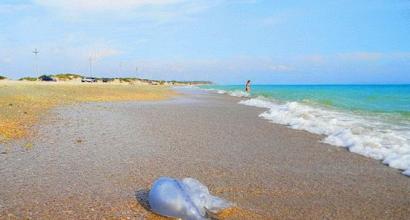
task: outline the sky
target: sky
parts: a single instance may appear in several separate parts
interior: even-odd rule
[[[26,76],[36,76],[37,71],[41,74],[72,73],[102,77],[134,77],[173,80],[208,80],[221,84],[240,84],[249,79],[256,84],[366,84],[410,83],[410,0],[334,0],[330,1],[308,0],[123,0],[0,0],[0,74],[15,79]],[[37,48],[39,53],[36,58],[32,51]],[[90,72],[90,59],[93,68]]]

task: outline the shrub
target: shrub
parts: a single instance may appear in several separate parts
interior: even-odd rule
[[[76,74],[67,73],[65,74],[57,74],[53,76],[60,80],[70,80],[79,78],[83,78],[83,76]]]
[[[3,80],[8,78],[4,76],[2,76],[0,75],[0,80]]]
[[[42,81],[54,81],[54,80],[51,75],[42,75],[37,79],[40,79]]]
[[[136,80],[136,78],[119,78],[120,82],[128,82],[129,83]]]
[[[34,77],[24,77],[19,79],[21,81],[37,81],[38,79]]]
[[[110,82],[115,80],[112,78],[102,78],[102,82]]]

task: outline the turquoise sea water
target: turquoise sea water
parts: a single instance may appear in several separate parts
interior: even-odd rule
[[[261,96],[281,101],[295,101],[313,105],[320,105],[352,111],[360,113],[383,113],[386,115],[397,116],[405,120],[410,120],[410,85],[252,85],[251,96]],[[207,88],[229,91],[240,91],[244,89],[244,86],[238,85],[230,85],[226,86],[220,85],[204,86]]]
[[[203,88],[220,94],[243,97],[238,103],[240,104],[268,109],[259,116],[275,123],[284,125],[294,129],[303,130],[324,136],[321,142],[347,148],[352,152],[379,160],[392,167],[403,171],[403,174],[410,176],[410,85],[253,85],[250,93],[244,92],[244,86],[240,85],[223,86],[219,85],[203,86]]]

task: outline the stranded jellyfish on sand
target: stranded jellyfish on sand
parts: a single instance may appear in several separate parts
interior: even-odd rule
[[[231,206],[231,203],[221,198],[210,195],[208,188],[197,180],[192,178],[185,178],[181,180],[168,177],[159,177],[153,184],[148,197],[149,203],[152,211],[161,215],[170,217],[179,218],[186,220],[194,220],[207,219],[207,212],[216,213]]]

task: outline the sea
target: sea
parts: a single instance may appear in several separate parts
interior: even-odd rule
[[[410,85],[252,85],[250,93],[245,93],[243,85],[208,85],[200,87],[211,92],[240,97],[244,97],[238,104],[263,108],[267,110],[259,116],[273,123],[281,124],[293,129],[304,130],[316,134],[323,135],[322,142],[346,148],[351,152],[379,160],[390,167],[398,169],[405,175],[410,176]]]

